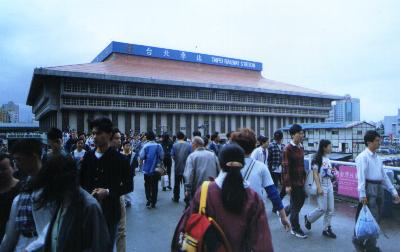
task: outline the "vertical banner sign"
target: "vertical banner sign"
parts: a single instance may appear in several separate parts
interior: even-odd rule
[[[358,198],[358,191],[357,186],[358,188],[357,175],[357,170],[355,166],[344,166],[344,165],[339,167],[338,188],[338,194],[344,196],[346,196],[354,198]]]

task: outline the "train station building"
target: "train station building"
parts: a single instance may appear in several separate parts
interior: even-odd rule
[[[204,135],[215,131],[226,133],[242,127],[250,127],[258,134],[272,136],[273,131],[292,123],[311,123],[324,122],[328,117],[332,101],[343,97],[267,79],[262,76],[262,63],[211,55],[140,45],[117,42],[111,42],[91,63],[41,68],[35,68],[26,104],[33,106],[33,111],[40,124],[40,129],[44,131],[51,127],[88,132],[88,120],[100,116],[108,116],[122,132],[144,132],[151,129],[158,134],[165,132],[173,134],[181,130],[188,135],[193,131],[199,129]]]

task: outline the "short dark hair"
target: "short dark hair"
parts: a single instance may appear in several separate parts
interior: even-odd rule
[[[145,133],[146,139],[150,141],[154,140],[155,138],[155,133],[153,131],[149,131]]]
[[[227,138],[229,139],[231,137],[232,131],[230,133],[229,131],[226,135]]]
[[[262,137],[259,137],[258,141],[262,144],[268,142],[269,138],[265,136],[260,136]]]
[[[183,132],[179,131],[177,134],[177,139],[181,140],[185,138],[185,134]]]
[[[130,143],[129,141],[124,141],[123,144],[123,146],[127,144],[131,144]]]
[[[112,138],[118,133],[122,134],[121,133],[120,130],[117,128],[113,128],[111,132],[111,138]]]
[[[301,126],[298,124],[294,124],[290,127],[289,132],[291,136],[292,136],[296,134],[297,133],[301,132],[303,130]]]
[[[193,131],[193,134],[192,132],[193,137],[197,136],[201,137],[201,132],[196,130],[197,131]]]
[[[283,132],[280,130],[278,130],[274,132],[274,139],[278,141],[282,139],[283,139]]]
[[[95,128],[97,128],[100,132],[111,133],[112,133],[113,128],[113,124],[111,120],[109,118],[105,117],[101,117],[93,120],[89,122],[89,127],[91,130]]]
[[[372,142],[374,141],[376,137],[381,137],[379,133],[377,131],[373,130],[368,130],[370,131],[367,131],[364,137],[364,140],[365,146],[368,146],[368,142]]]
[[[49,140],[53,140],[62,139],[62,131],[57,128],[53,128],[55,127],[51,128],[47,133],[47,137]]]
[[[213,141],[219,136],[219,132],[214,132],[211,136],[211,141]]]
[[[231,141],[236,143],[240,146],[242,147],[245,152],[246,155],[250,154],[255,148],[256,146],[256,136],[254,132],[254,131],[249,128],[243,128],[238,131],[233,133],[231,136]]]
[[[36,154],[40,158],[42,154],[42,144],[39,140],[35,139],[22,139],[14,143],[11,149],[11,154],[13,155],[18,153],[21,154],[29,156]]]

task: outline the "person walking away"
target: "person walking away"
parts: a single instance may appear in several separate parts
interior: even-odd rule
[[[321,217],[324,215],[323,230],[322,234],[326,237],[336,239],[336,234],[332,230],[331,225],[331,221],[334,211],[334,196],[333,189],[332,180],[334,176],[334,169],[331,164],[330,160],[328,156],[332,151],[331,141],[322,139],[319,144],[318,151],[315,156],[312,162],[312,170],[315,182],[317,186],[317,197],[318,207],[305,216],[305,227],[309,230],[311,230],[311,225]]]
[[[94,141],[96,146],[96,150],[86,153],[81,163],[80,175],[79,177],[82,188],[95,197],[98,201],[101,207],[108,226],[111,242],[114,246],[115,243],[118,224],[121,218],[121,206],[120,197],[133,191],[133,176],[130,170],[128,161],[120,153],[115,150],[115,146],[111,147],[111,138],[113,130],[113,125],[110,119],[104,117],[95,119],[90,122],[89,126],[94,136]]]
[[[10,155],[5,154],[0,154],[0,241],[2,240],[4,235],[7,222],[9,218],[11,208],[13,200],[19,193],[21,186],[21,182],[17,179],[13,177],[14,168],[13,168]]]
[[[242,148],[235,144],[227,144],[220,150],[219,161],[222,169],[215,181],[210,183],[208,187],[205,212],[207,216],[213,219],[221,228],[227,239],[232,251],[260,251],[269,252],[273,251],[272,241],[263,201],[258,194],[248,187],[241,174],[241,170],[244,164],[244,152]],[[185,225],[191,214],[199,212],[201,189],[200,187],[195,194],[194,198],[191,202],[190,207],[186,209],[176,227],[171,245],[171,251],[178,251],[182,245],[180,239],[185,233]]]
[[[245,163],[243,168],[241,171],[244,180],[248,183],[250,188],[254,190],[260,196],[264,203],[265,195],[265,191],[272,204],[274,209],[278,211],[281,223],[286,230],[290,230],[290,224],[288,220],[281,200],[278,192],[273,182],[267,166],[261,162],[253,159],[250,156],[254,149],[255,149],[257,140],[255,134],[251,129],[247,128],[243,128],[236,132],[232,133],[231,138],[231,142],[237,144],[242,147],[245,153]]]
[[[259,139],[260,146],[254,149],[252,153],[251,154],[251,158],[260,162],[266,165],[268,165],[268,155],[269,157],[268,148],[269,143],[268,141],[268,137],[262,136]]]
[[[286,145],[282,144],[283,135],[282,131],[278,130],[274,132],[274,141],[269,144],[268,149],[268,167],[269,169],[275,185],[278,189],[279,182],[281,185],[281,189],[280,196],[282,200],[286,194],[285,190],[285,186],[283,186],[282,181],[281,172],[282,174],[282,154],[285,147],[285,146]]]
[[[33,139],[24,139],[16,142],[13,146],[11,152],[13,157],[16,162],[16,166],[27,176],[26,180],[22,182],[20,194],[14,198],[11,208],[9,219],[7,223],[5,234],[0,245],[0,251],[4,252],[19,251],[35,251],[39,249],[43,246],[43,239],[49,222],[55,211],[55,204],[49,204],[45,207],[38,209],[36,204],[34,204],[35,200],[39,197],[41,190],[33,190],[33,184],[42,168],[42,163],[41,159],[42,153],[42,144],[39,140]]]
[[[211,143],[210,143],[208,148],[215,153],[216,156],[218,156],[220,147],[219,141],[220,142],[219,132],[215,132],[215,133],[211,135]]]
[[[156,208],[158,193],[158,182],[160,178],[159,174],[155,170],[158,163],[162,162],[164,154],[161,145],[155,142],[155,135],[153,131],[150,131],[146,133],[145,137],[148,142],[143,146],[141,150],[139,155],[140,159],[139,163],[143,168],[144,179],[145,185],[145,193],[147,202],[145,206],[149,209]]]
[[[76,148],[75,150],[71,152],[71,155],[74,160],[76,164],[77,169],[80,169],[80,164],[86,152],[85,148],[84,150],[85,143],[84,145],[84,140],[83,138],[79,138],[76,143]]]
[[[37,209],[45,208],[49,204],[55,204],[56,210],[51,219],[45,234],[43,249],[44,252],[57,251],[88,251],[111,252],[112,246],[107,225],[100,206],[96,200],[87,192],[79,187],[77,178],[78,174],[78,170],[72,157],[65,157],[60,155],[56,155],[42,168],[33,186],[34,190],[43,190],[35,202]]]
[[[191,152],[191,145],[185,141],[185,137],[184,133],[178,131],[177,136],[177,142],[173,145],[171,153],[172,157],[174,160],[174,166],[175,164],[174,170],[175,174],[174,183],[173,197],[172,199],[175,203],[179,202],[180,196],[180,186],[182,182],[183,184],[183,175],[186,163],[186,161],[188,157]]]
[[[286,193],[290,195],[290,204],[287,208],[287,212],[290,211],[290,220],[292,227],[291,234],[299,238],[305,239],[307,236],[300,227],[299,220],[299,215],[305,201],[306,195],[304,188],[306,173],[304,167],[304,150],[301,143],[304,137],[304,133],[301,126],[297,124],[293,124],[289,130],[292,140],[284,149],[282,162],[284,182],[286,189]]]
[[[395,188],[384,170],[382,161],[376,152],[380,146],[381,137],[377,131],[371,130],[366,132],[364,138],[364,142],[367,148],[356,157],[356,162],[358,182],[359,203],[356,214],[356,223],[363,205],[367,205],[376,221],[379,223],[382,216],[380,216],[383,202],[384,192],[384,187],[394,196],[394,203],[399,204],[400,202],[400,198]],[[374,251],[381,251],[377,245],[377,239],[373,238],[365,240],[359,239],[354,236],[353,241],[354,246],[359,250],[371,252]]]
[[[195,193],[202,183],[218,176],[219,170],[219,166],[218,159],[213,152],[207,150],[204,146],[204,142],[202,138],[197,136],[192,139],[192,148],[193,152],[188,156],[184,170],[185,192],[185,202],[187,202],[187,206],[189,206],[189,200],[193,198]]]
[[[168,186],[164,187],[163,186],[163,191],[166,191],[167,187],[170,191],[172,189],[171,184],[171,177],[172,159],[171,155],[173,143],[168,134],[169,133],[164,133],[162,137],[162,140],[161,145],[163,149],[164,155],[163,163],[164,165],[165,170],[166,168],[168,179]]]

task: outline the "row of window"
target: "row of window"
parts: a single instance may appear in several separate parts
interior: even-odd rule
[[[165,88],[137,87],[131,85],[133,84],[121,83],[117,84],[88,82],[75,80],[67,80],[64,84],[64,92],[84,93],[103,94],[125,95],[132,96],[158,97],[169,98],[196,99],[206,100],[229,101],[238,102],[261,103],[306,106],[330,107],[330,103],[315,99],[309,98],[289,97],[265,95],[251,95],[234,92],[220,91],[212,92],[214,91],[200,90],[181,90]]]
[[[78,98],[64,97],[62,100],[63,105],[76,106],[106,107],[140,108],[154,108],[167,109],[190,110],[215,111],[227,111],[248,112],[271,113],[294,114],[321,115],[321,111],[308,109],[286,108],[263,107],[257,106],[224,105],[214,104],[181,103],[173,102],[162,102],[144,101],[122,100],[116,100],[97,98]]]

